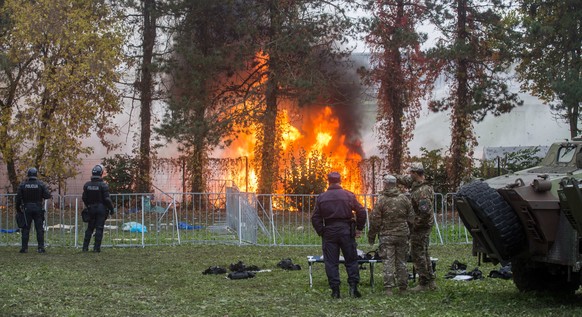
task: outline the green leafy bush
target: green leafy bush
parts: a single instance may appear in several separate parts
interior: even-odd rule
[[[137,164],[136,159],[126,154],[117,154],[109,158],[103,158],[103,166],[105,167],[106,173],[104,180],[109,183],[110,193],[130,193],[134,190],[137,178],[136,174],[137,168]]]

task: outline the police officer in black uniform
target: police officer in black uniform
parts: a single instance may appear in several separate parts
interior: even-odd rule
[[[84,252],[88,251],[90,241],[94,231],[95,231],[94,252],[100,252],[101,244],[103,236],[104,227],[108,214],[113,214],[114,210],[112,202],[110,198],[109,189],[108,185],[102,180],[103,170],[102,165],[96,165],[92,170],[91,180],[84,184],[82,199],[85,205],[88,209],[89,217],[88,226],[86,230],[82,249]]]
[[[359,272],[356,238],[360,236],[366,222],[367,211],[357,200],[353,193],[342,188],[340,184],[342,176],[337,172],[330,172],[328,176],[329,187],[326,192],[320,194],[317,198],[314,212],[311,219],[312,224],[318,235],[322,237],[322,246],[326,273],[333,298],[340,298],[340,285],[339,264],[340,250],[344,257],[346,270],[348,275],[349,293],[350,297],[362,297],[357,288],[360,279]]]
[[[18,213],[24,212],[25,225],[21,228],[22,234],[21,239],[22,243],[20,253],[26,253],[28,249],[28,245],[30,233],[31,225],[33,221],[37,237],[38,251],[40,253],[45,253],[44,236],[44,230],[43,226],[45,210],[43,208],[44,199],[50,199],[51,195],[47,185],[37,179],[38,173],[37,169],[33,167],[28,169],[27,174],[27,180],[21,183],[17,189],[16,202],[16,209]]]

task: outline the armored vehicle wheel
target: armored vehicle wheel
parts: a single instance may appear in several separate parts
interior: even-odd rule
[[[511,207],[496,190],[492,188],[486,183],[482,181],[475,181],[465,185],[459,190],[458,195],[466,198],[476,216],[482,224],[502,258],[501,260],[507,260],[521,251],[525,245],[525,235],[523,227],[517,215]]]
[[[568,280],[568,266],[551,265],[551,264],[533,267],[527,265],[527,262],[523,260],[514,260],[512,263],[512,271],[514,284],[522,292],[536,291],[541,292],[546,292],[564,294],[573,294],[580,286],[580,272],[570,272],[570,280]]]

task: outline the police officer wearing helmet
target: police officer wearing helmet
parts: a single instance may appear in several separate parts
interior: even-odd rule
[[[322,248],[326,273],[333,298],[340,298],[340,283],[339,264],[340,250],[344,257],[346,270],[348,275],[349,293],[350,297],[362,297],[357,288],[360,279],[359,272],[356,237],[357,239],[366,225],[367,211],[357,200],[353,193],[342,188],[340,184],[342,178],[338,172],[330,172],[328,176],[329,187],[326,192],[320,194],[317,198],[314,212],[311,218],[313,226],[318,235],[322,237]]]
[[[411,229],[410,244],[411,257],[419,277],[419,285],[409,290],[414,291],[421,291],[434,290],[437,288],[428,249],[430,235],[434,221],[433,210],[434,192],[433,188],[426,180],[424,174],[424,168],[421,162],[413,162],[409,170],[409,175],[401,176],[397,176],[398,182],[408,187],[410,191],[410,196],[415,213],[415,217]]]
[[[25,221],[20,225],[22,233],[21,240],[21,246],[20,253],[27,253],[31,226],[33,221],[37,237],[38,249],[38,253],[45,253],[44,236],[44,231],[43,226],[45,210],[43,208],[44,199],[50,199],[51,195],[46,185],[37,179],[38,175],[37,169],[33,167],[28,169],[27,174],[27,179],[18,186],[16,198],[16,209],[19,217]]]
[[[88,209],[89,219],[83,242],[83,250],[84,252],[88,251],[91,238],[95,230],[94,251],[96,252],[100,252],[104,227],[108,214],[113,214],[114,210],[112,202],[110,198],[109,187],[103,180],[103,167],[100,165],[96,165],[92,170],[91,180],[86,183],[83,187],[83,192],[82,199],[85,205]]]

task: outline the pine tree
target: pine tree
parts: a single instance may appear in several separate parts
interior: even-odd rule
[[[448,94],[444,98],[429,101],[429,107],[434,111],[451,111],[451,142],[448,155],[450,159],[447,167],[450,183],[455,188],[471,173],[473,149],[478,143],[473,131],[473,123],[481,121],[488,113],[498,115],[511,111],[515,106],[523,104],[515,93],[509,91],[509,79],[505,75],[511,61],[509,32],[501,16],[506,8],[499,0],[478,1],[466,0],[444,1],[428,1],[433,23],[442,34],[437,40],[436,47],[429,51],[432,67],[430,75],[435,80],[438,76],[446,85]]]
[[[257,18],[248,28],[253,30],[251,43],[255,46],[262,57],[260,65],[256,67],[255,80],[259,85],[254,86],[252,92],[260,102],[257,111],[256,119],[260,126],[257,133],[257,147],[255,153],[256,165],[259,177],[258,193],[273,193],[277,174],[280,149],[280,132],[277,126],[277,118],[282,102],[293,100],[300,106],[319,97],[318,93],[323,90],[329,75],[322,66],[336,63],[348,54],[348,50],[344,47],[353,29],[354,21],[347,16],[347,11],[354,1],[347,0],[337,1],[298,0],[286,1],[269,0],[244,2],[249,5]]]
[[[176,25],[176,35],[173,47],[174,52],[165,65],[165,70],[168,75],[167,84],[169,89],[168,110],[157,132],[163,137],[176,142],[189,172],[190,187],[193,192],[201,192],[205,190],[209,152],[224,142],[228,144],[229,136],[237,132],[234,128],[235,124],[250,121],[243,97],[251,84],[244,81],[241,77],[244,72],[245,62],[252,60],[255,50],[248,50],[245,45],[246,41],[245,19],[251,18],[245,13],[244,5],[237,1],[225,0],[203,0],[192,2],[180,2],[173,9],[173,15],[181,22]]]

